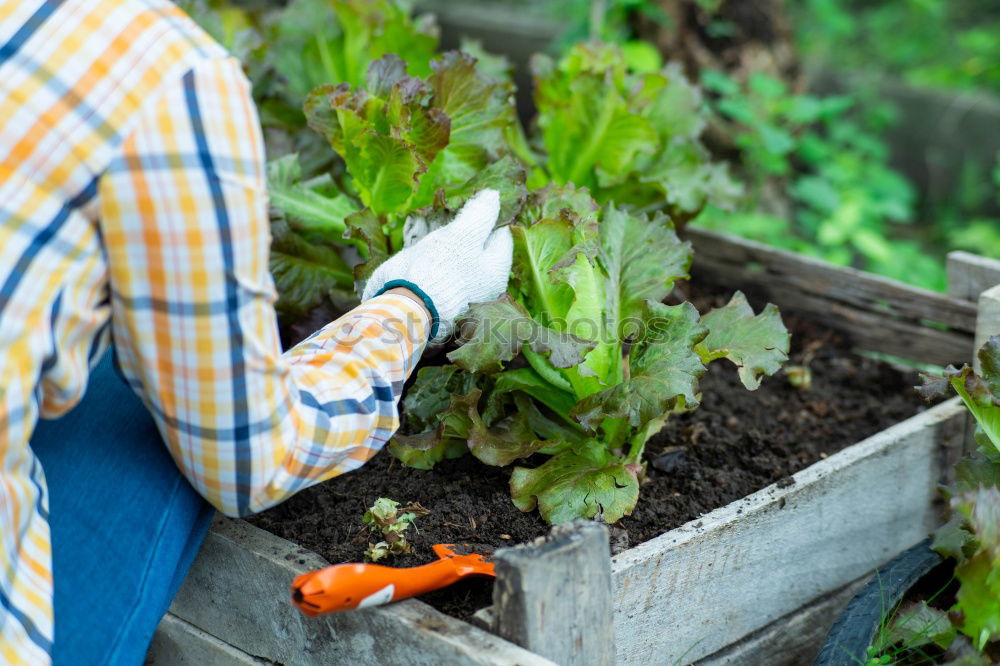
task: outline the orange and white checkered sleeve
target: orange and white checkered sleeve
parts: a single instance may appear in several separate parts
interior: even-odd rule
[[[124,374],[152,412],[176,462],[203,496],[228,515],[245,515],[270,507],[298,490],[361,465],[378,451],[399,425],[398,402],[403,385],[425,345],[429,327],[426,312],[412,299],[396,295],[381,295],[329,325],[282,355],[273,306],[276,296],[268,266],[269,240],[263,142],[248,83],[235,59],[215,59],[200,64],[146,105],[121,151],[99,182],[100,223],[108,254],[112,300],[114,343]]]

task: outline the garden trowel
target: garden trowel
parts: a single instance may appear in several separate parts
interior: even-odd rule
[[[474,548],[468,544],[437,544],[432,547],[439,559],[428,564],[407,568],[396,568],[374,564],[356,563],[332,565],[319,570],[299,575],[292,583],[292,603],[308,616],[312,617],[322,614],[375,606],[419,595],[445,587],[467,576],[494,576],[494,565],[491,559],[492,552],[483,554],[490,549],[479,546]]]

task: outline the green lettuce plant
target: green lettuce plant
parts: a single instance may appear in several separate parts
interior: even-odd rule
[[[477,68],[475,58],[460,52],[448,52],[430,63],[431,74],[425,78],[409,77],[406,63],[391,54],[371,63],[365,86],[323,84],[311,92],[304,107],[310,127],[323,136],[343,162],[345,172],[336,180],[328,173],[304,181],[297,155],[289,155],[269,164],[268,184],[275,221],[272,268],[280,294],[279,309],[293,315],[311,310],[315,293],[349,294],[356,281],[359,287],[378,263],[403,247],[404,222],[411,217],[443,219],[476,190],[491,186],[501,190],[508,215],[515,191],[524,181],[524,170],[511,158],[505,135],[514,119],[512,91],[504,82],[490,77]]]
[[[240,61],[253,84],[253,93],[264,131],[268,154],[272,159],[291,153],[299,154],[303,173],[308,178],[342,167],[331,152],[308,130],[302,108],[303,101],[315,87],[328,83],[348,83],[354,86],[364,85],[370,62],[389,53],[408,61],[411,75],[424,77],[430,74],[430,63],[438,48],[438,28],[432,15],[413,16],[410,0],[293,0],[287,3],[248,3],[229,0],[179,0],[179,5]]]
[[[414,76],[423,77],[430,74],[430,62],[438,48],[438,28],[431,15],[412,18],[412,3],[407,0],[293,0],[279,14],[271,30],[274,66],[284,79],[284,91],[292,104],[297,105],[316,87],[328,83],[346,83],[359,87],[365,83],[370,62],[392,53],[410,64],[410,71]]]
[[[707,111],[698,88],[687,80],[676,63],[641,73],[629,69],[625,53],[616,44],[588,42],[572,45],[558,61],[540,53],[534,56],[531,63],[539,134],[535,142],[541,146],[540,168],[534,171],[529,182],[535,187],[550,182],[588,187],[593,197],[602,204],[613,200],[620,205],[665,209],[678,225],[697,215],[707,203],[729,209],[742,192],[740,186],[730,178],[723,164],[712,162],[699,137],[706,125]]]
[[[960,585],[951,619],[980,652],[1000,641],[1000,336],[993,336],[978,352],[981,369],[978,373],[967,365],[959,369],[948,367],[942,377],[925,376],[921,392],[926,398],[940,398],[954,389],[977,422],[975,437],[979,451],[960,462],[956,470],[956,482],[944,490],[953,512],[953,518],[935,533],[934,549],[955,561],[955,575]]]
[[[462,345],[448,355],[449,365],[422,368],[404,400],[408,433],[396,436],[389,448],[407,464],[425,469],[445,458],[469,452],[486,464],[502,466],[540,454],[544,462],[514,467],[510,483],[513,502],[525,512],[537,508],[544,519],[555,524],[579,517],[616,521],[631,511],[637,502],[644,444],[660,430],[671,414],[695,409],[699,402],[698,382],[708,363],[725,357],[736,365],[745,387],[755,389],[787,359],[789,337],[773,304],[756,315],[740,292],[728,304],[700,316],[692,304],[664,305],[676,281],[687,277],[692,248],[679,240],[667,216],[636,213],[612,204],[600,208],[585,189],[551,184],[531,193],[510,226],[516,244],[510,292],[496,302],[473,305],[462,327]]]

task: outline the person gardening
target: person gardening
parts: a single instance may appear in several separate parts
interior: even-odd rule
[[[470,302],[494,300],[506,289],[513,243],[508,229],[494,230],[500,204],[496,191],[476,193],[450,224],[424,237],[381,265],[369,280],[360,306],[282,354],[273,305],[277,297],[268,268],[269,237],[263,142],[249,87],[239,64],[167,0],[0,0],[0,522],[0,661],[6,664],[138,664],[197,551],[214,510],[240,517],[272,507],[303,488],[357,468],[378,451],[398,426],[399,392],[429,340],[444,340]],[[112,369],[115,359],[127,386]]]

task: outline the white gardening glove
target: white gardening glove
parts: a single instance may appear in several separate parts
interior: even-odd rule
[[[361,301],[370,299],[392,288],[403,287],[411,290],[424,301],[433,318],[430,337],[432,342],[444,341],[453,332],[456,319],[467,311],[469,303],[493,301],[505,291],[512,263],[513,240],[509,228],[494,229],[500,209],[499,193],[494,190],[483,190],[468,200],[452,222],[430,233],[411,246],[406,247],[376,268],[365,287]]]

